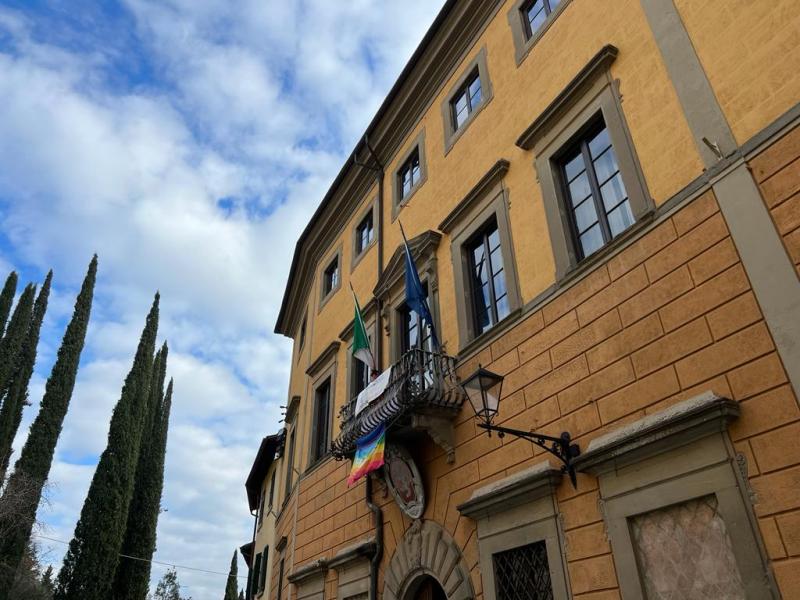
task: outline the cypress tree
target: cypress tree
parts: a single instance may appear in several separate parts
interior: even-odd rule
[[[158,321],[159,294],[156,295],[141,336],[132,367],[123,385],[120,398],[111,417],[107,446],[101,456],[82,509],[81,514],[58,576],[55,596],[56,600],[106,600],[110,597],[126,527],[130,503],[132,498],[153,363]]]
[[[1,293],[0,294],[0,337],[4,332],[6,323],[8,319],[16,290],[18,277],[15,271],[12,271],[8,276]]]
[[[97,255],[92,258],[75,305],[73,316],[67,328],[53,368],[46,384],[39,412],[32,425],[19,459],[4,491],[2,501],[7,498],[14,499],[25,495],[24,516],[9,524],[0,523],[0,530],[12,532],[0,540],[0,564],[7,568],[0,568],[0,600],[7,600],[13,578],[23,556],[34,522],[43,487],[48,477],[54,453],[73,390],[90,315],[97,267]]]
[[[227,582],[224,598],[224,600],[237,600],[238,596],[237,590],[238,586],[238,574],[237,555],[237,551],[234,550]]]
[[[52,278],[52,269],[47,275],[42,288],[34,304],[33,313],[27,335],[20,352],[20,365],[11,382],[0,412],[0,483],[4,480],[12,451],[12,445],[21,421],[23,409],[28,403],[28,386],[34,370],[41,326],[46,312]]]
[[[0,397],[6,392],[11,380],[19,366],[19,356],[30,325],[35,291],[35,287],[29,284],[24,290],[19,299],[10,321],[5,335],[0,342]]]
[[[115,600],[145,600],[149,588],[151,564],[145,561],[126,559],[126,555],[150,560],[155,550],[157,525],[162,491],[166,432],[164,425],[164,384],[166,372],[168,350],[166,342],[156,355],[153,367],[153,373],[148,402],[148,409],[136,472],[136,478],[133,497],[130,506],[120,562],[116,572],[112,595]],[[171,397],[171,386],[168,392]]]

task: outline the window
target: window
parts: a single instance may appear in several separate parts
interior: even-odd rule
[[[587,257],[632,225],[635,221],[614,149],[607,128],[601,119],[576,141],[565,153],[560,162],[561,175],[564,183],[564,190],[578,253],[581,259]]]
[[[410,199],[425,182],[427,177],[425,149],[425,130],[423,129],[419,134],[406,148],[397,161],[398,166],[394,172],[394,176],[392,180],[393,192],[393,209],[392,220],[396,219],[398,212],[403,205],[410,201]]]
[[[324,457],[328,453],[330,442],[330,423],[331,401],[331,379],[327,378],[315,391],[315,399],[314,418],[312,434],[313,435],[311,453],[311,460],[312,464]]]
[[[269,548],[265,547],[262,554],[261,563],[261,567],[260,572],[258,575],[258,589],[259,593],[263,593],[265,589],[266,585],[266,577],[267,573],[268,561]]]
[[[453,117],[454,129],[458,130],[467,120],[470,114],[480,105],[482,98],[481,83],[477,67],[475,68],[461,88],[460,88],[451,102],[452,113]]]
[[[323,296],[327,296],[337,289],[339,285],[340,276],[339,261],[338,254],[325,270],[323,274]]]
[[[284,574],[285,563],[285,559],[282,557],[280,561],[279,568],[279,573],[277,585],[278,589],[277,590],[277,600],[281,600],[282,596],[282,589]]]
[[[299,337],[299,350],[303,350],[302,349],[304,345],[306,336],[307,320],[307,316],[304,316],[301,326]]]
[[[493,219],[467,243],[465,248],[470,270],[470,294],[472,299],[474,331],[478,335],[488,330],[509,314],[510,308],[499,232],[496,219]]]
[[[484,46],[466,66],[461,76],[454,83],[441,106],[444,123],[445,147],[445,155],[449,152],[459,137],[465,132],[469,125],[492,98],[493,93],[488,73],[486,48]]]
[[[273,505],[275,487],[276,475],[276,470],[273,470],[270,480],[269,495],[268,506],[271,508]]]
[[[261,568],[262,554],[258,552],[253,563],[250,596],[255,597],[260,592],[259,587],[260,576]]]
[[[288,451],[286,459],[286,471],[285,488],[284,503],[289,498],[292,488],[293,468],[295,445],[295,432],[293,429],[289,437],[289,442]]]
[[[265,487],[262,487],[260,498],[258,513],[258,527],[260,528],[263,522],[264,514],[265,502],[265,498],[266,492]]]
[[[420,315],[404,304],[399,309],[401,326],[401,350],[403,353],[416,348],[428,351],[431,351],[431,340],[430,327],[425,323]],[[423,283],[423,287],[427,298],[428,293],[427,288],[427,283]]]
[[[517,0],[508,12],[508,19],[510,24],[515,50],[515,57],[518,66],[523,61],[531,49],[545,33],[571,0]]]
[[[527,2],[522,9],[525,28],[527,38],[529,39],[536,33],[559,3],[561,0],[533,0]]]
[[[609,70],[619,52],[614,46],[607,45],[595,54],[557,95],[553,101],[519,136],[515,145],[536,155],[535,167],[540,184],[548,231],[554,256],[557,281],[561,281],[572,274],[583,260],[619,237],[621,233],[653,212],[654,208],[624,120],[624,115],[614,79]],[[558,11],[569,1],[561,0]]]
[[[373,212],[371,209],[357,227],[355,240],[356,246],[356,254],[360,254],[366,250],[372,242],[374,238],[374,233]],[[417,162],[417,169],[419,168]]]
[[[493,563],[497,600],[553,600],[553,595],[547,553],[546,544],[543,540],[534,543],[493,554]]]
[[[459,353],[467,351],[473,342],[500,322],[518,314],[521,304],[508,209],[508,199],[503,180],[510,164],[504,160],[500,160],[477,180],[476,184],[439,225],[441,231],[450,235],[454,269],[454,281],[457,301],[455,306],[459,331]]]

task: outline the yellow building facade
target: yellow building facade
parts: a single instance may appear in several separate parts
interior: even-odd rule
[[[276,331],[295,340],[285,426],[269,467],[278,481],[268,528],[256,535],[252,558],[269,546],[264,582],[252,596],[282,599],[655,598],[663,597],[800,598],[800,407],[800,74],[800,14],[795,1],[749,2],[673,0],[448,0],[299,239]],[[581,453],[571,461],[577,485],[565,476],[558,456],[516,435],[486,435],[461,386],[479,366],[503,379],[495,425],[557,437],[567,431]],[[351,286],[362,307],[378,373],[391,369],[389,388],[356,415],[356,398],[372,377],[352,355],[354,302]],[[356,438],[380,423],[387,425],[387,466],[353,486],[346,485]],[[428,324],[405,305],[403,231],[424,285],[440,346],[434,346]]]

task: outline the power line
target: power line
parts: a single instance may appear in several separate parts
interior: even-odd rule
[[[159,565],[168,566],[177,569],[181,569],[218,575],[222,575],[229,577],[229,573],[220,572],[199,568],[165,562],[122,554],[119,554],[120,557]],[[39,538],[67,545],[70,543],[62,540],[34,533],[33,535]],[[242,579],[247,579],[247,576],[241,575],[237,575],[237,578]]]

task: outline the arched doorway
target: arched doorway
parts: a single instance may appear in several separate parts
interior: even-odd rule
[[[439,583],[434,578],[429,576],[425,576],[418,585],[409,590],[406,600],[447,600],[446,594]]]

